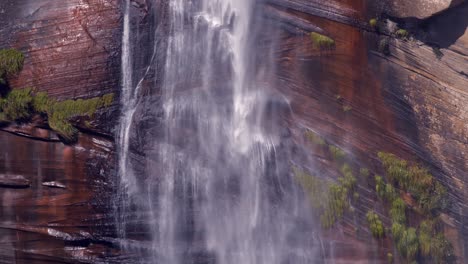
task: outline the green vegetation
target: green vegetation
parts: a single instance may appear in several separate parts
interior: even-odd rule
[[[375,189],[377,194],[380,198],[384,198],[385,194],[385,182],[384,182],[382,177],[378,175],[375,175],[375,179],[376,185]]]
[[[402,230],[402,232],[398,235],[400,235],[396,240],[396,246],[401,255],[405,258],[408,263],[414,261],[418,252],[419,247],[419,243],[416,230],[415,228],[410,227],[410,228]]]
[[[25,89],[17,90],[13,90],[3,98],[0,98],[0,120],[4,121],[13,120],[20,120],[27,119],[30,115],[30,105],[33,99],[31,95],[31,91],[30,87]]]
[[[389,264],[393,263],[393,254],[391,253],[387,253],[387,261]]]
[[[435,261],[434,263],[455,263],[455,259],[452,246],[442,233],[437,233],[438,228],[435,223],[435,218],[441,210],[445,209],[447,205],[446,191],[444,187],[439,183],[435,179],[426,169],[416,165],[410,165],[407,161],[400,159],[394,155],[389,153],[379,152],[378,155],[386,172],[386,176],[389,182],[386,185],[382,177],[376,175],[376,191],[380,197],[384,197],[391,205],[389,213],[392,220],[392,235],[398,250],[405,259],[407,263],[411,263],[415,260],[417,256],[426,257]],[[419,209],[418,214],[422,213],[423,220],[419,225],[418,229],[411,227],[406,227],[407,219],[406,215],[408,208],[404,200],[397,196],[393,185],[410,194],[417,202]],[[382,186],[385,186],[384,191]]]
[[[308,195],[314,208],[319,209],[320,213],[320,218],[323,228],[331,228],[337,221],[343,217],[345,210],[350,208],[349,199],[350,201],[350,195],[355,188],[356,180],[352,174],[348,165],[344,165],[342,169],[344,176],[339,178],[337,183],[331,183],[308,174],[296,168],[293,168],[294,173],[296,178]]]
[[[430,258],[434,260],[434,263],[455,263],[456,261],[453,250],[452,246],[442,233],[437,233],[436,223],[432,220],[425,220],[420,223],[418,231],[419,238],[420,252],[422,256]]]
[[[0,50],[0,83],[4,84],[5,82],[5,78],[10,75],[14,75],[20,72],[23,66],[24,60],[24,55],[20,52],[14,49],[4,49]]]
[[[335,161],[339,161],[343,160],[346,156],[346,153],[341,149],[333,145],[330,145],[329,148],[329,150],[332,156]]]
[[[369,211],[366,215],[367,220],[372,234],[375,238],[382,238],[384,235],[384,227],[382,222],[379,217],[375,212],[371,211]]]
[[[426,213],[436,214],[447,207],[448,202],[446,196],[446,189],[441,184],[437,182],[431,174],[429,174],[427,170],[416,165],[409,166],[406,161],[398,158],[395,155],[387,153],[379,152],[378,156],[382,163],[386,171],[387,176],[392,185],[396,186],[411,194],[413,198],[417,201],[421,209]]]
[[[310,33],[311,38],[315,47],[321,49],[331,49],[335,47],[335,41],[331,38],[321,34],[315,32],[311,32],[313,33]]]
[[[386,227],[376,212],[370,211],[365,215],[373,238],[381,239],[386,236],[392,238],[395,247],[403,263],[431,262],[438,263],[456,263],[453,247],[442,232],[442,224],[438,222],[438,216],[447,206],[448,202],[446,189],[424,168],[418,165],[399,158],[391,153],[379,152],[378,157],[385,172],[380,175],[375,175],[375,192],[382,203],[385,214],[391,218],[391,228]],[[359,201],[359,194],[356,190],[357,180],[353,174],[353,168],[347,163],[348,159],[345,152],[337,146],[328,145],[328,151],[338,167],[341,175],[335,183],[312,176],[294,167],[295,177],[301,185],[311,201],[320,219],[323,228],[331,228],[345,215],[346,211],[353,213],[356,205]],[[312,143],[322,146],[327,144],[322,138],[309,130],[306,135]],[[360,167],[359,172],[363,180],[371,180],[369,169]],[[389,264],[394,262],[394,256],[388,252],[387,257]]]
[[[308,140],[314,144],[320,146],[325,146],[326,144],[325,140],[319,135],[314,132],[310,130],[307,130],[305,133]]]
[[[404,29],[398,29],[395,33],[398,38],[406,39],[409,35],[408,31]]]
[[[37,113],[48,115],[48,122],[50,127],[61,135],[66,141],[74,141],[76,136],[77,130],[70,122],[73,117],[84,116],[91,117],[100,108],[110,107],[114,99],[114,94],[107,94],[103,96],[84,100],[85,99],[58,101],[48,97],[47,93],[41,92],[34,94],[30,88],[24,89],[15,89],[11,91],[4,98],[0,98],[0,118],[5,121],[20,121],[30,118],[32,114]]]
[[[353,108],[349,105],[344,105],[342,108],[344,113],[351,111],[352,109]]]
[[[383,178],[381,176],[377,175],[375,177],[376,186],[375,189],[378,196],[385,201],[390,202],[392,202],[396,195],[395,191],[392,185],[384,182]]]
[[[424,256],[429,256],[431,250],[432,238],[432,234],[434,227],[432,221],[427,220],[420,222],[419,229],[419,238],[421,254]]]
[[[97,109],[110,106],[113,100],[113,94],[109,94],[102,97],[97,97],[85,100],[81,99],[75,100],[69,100],[58,102],[48,99],[50,106],[46,110],[49,117],[49,126],[67,140],[73,141],[76,134],[78,132],[76,128],[71,125],[70,119],[77,116],[85,116],[92,117],[97,110]]]
[[[329,198],[325,190],[328,184],[325,180],[320,179],[305,172],[293,166],[293,171],[296,179],[301,185],[304,190],[307,193],[313,207],[314,208],[320,208],[324,207],[325,201]]]
[[[378,22],[376,18],[373,18],[369,20],[369,25],[374,29],[376,29],[377,25]]]
[[[390,213],[391,218],[394,223],[398,223],[402,224],[406,223],[406,205],[404,201],[400,198],[398,197],[393,201],[391,206]]]

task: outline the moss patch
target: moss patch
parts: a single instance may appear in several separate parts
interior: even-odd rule
[[[376,29],[377,25],[378,22],[376,18],[373,18],[369,20],[369,25],[374,29]]]
[[[31,114],[38,113],[48,115],[48,120],[49,126],[63,137],[67,141],[72,141],[76,140],[77,130],[70,122],[72,118],[81,116],[92,117],[98,109],[108,107],[112,104],[114,98],[114,94],[107,94],[101,97],[97,97],[89,99],[85,99],[58,101],[52,98],[49,98],[47,94],[42,91],[34,95],[31,88],[25,89],[16,89],[7,94],[6,97],[0,99],[0,116],[3,120],[10,121],[19,121],[30,118]]]
[[[309,34],[315,47],[321,49],[331,49],[335,47],[335,41],[331,38],[321,34],[314,32],[313,32]]]
[[[398,29],[395,33],[398,38],[406,39],[409,35],[409,32],[407,30],[403,29]]]

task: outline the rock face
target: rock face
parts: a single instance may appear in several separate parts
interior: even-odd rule
[[[466,74],[468,47],[467,17],[468,7],[466,2],[451,9],[441,1],[431,1],[419,6],[417,1],[392,1],[396,5],[403,7],[406,13],[391,8],[388,3],[379,5],[362,1],[327,1],[326,5],[319,1],[292,1],[270,0],[266,6],[274,15],[273,20],[280,21],[284,29],[279,49],[278,89],[290,99],[293,116],[289,117],[290,129],[295,132],[298,142],[303,136],[304,127],[311,129],[347,151],[355,154],[360,165],[367,166],[378,172],[379,168],[376,156],[377,151],[391,152],[407,160],[422,162],[449,190],[452,206],[448,213],[450,221],[446,221],[446,233],[450,233],[457,253],[461,260],[466,259],[468,246],[466,242],[468,214],[467,204],[468,124],[468,79]],[[336,249],[337,258],[362,257],[361,262],[379,255],[369,250],[370,241],[363,238],[358,242],[351,242],[354,235],[349,234],[339,238],[350,251]],[[390,21],[385,30],[374,30],[367,24],[372,17],[384,17],[389,15],[402,17],[411,16],[428,19],[397,19],[399,27],[408,28],[410,36],[407,40],[396,37]],[[332,50],[316,49],[307,33],[314,27],[319,28],[321,33],[335,40],[337,46]],[[373,187],[359,191],[369,203],[367,209],[372,209],[376,196],[369,195]],[[386,56],[379,51],[379,45],[383,40],[389,43],[390,54]],[[363,218],[361,228],[366,229],[366,222]],[[452,29],[450,25],[458,25]]]
[[[277,74],[271,84],[288,99],[290,112],[281,114],[298,146],[320,158],[314,165],[326,171],[330,165],[322,154],[304,140],[304,130],[309,129],[353,155],[356,166],[368,167],[372,172],[380,173],[382,168],[375,158],[378,151],[391,152],[407,160],[424,164],[448,190],[452,205],[443,217],[446,234],[454,245],[460,264],[468,258],[468,72],[467,67],[468,45],[468,6],[465,1],[417,1],[399,0],[377,1],[351,0],[265,0],[260,6],[278,31],[277,48]],[[0,226],[0,245],[0,262],[66,263],[101,261],[129,263],[124,253],[119,252],[108,202],[115,180],[113,142],[108,138],[84,135],[75,148],[61,145],[54,134],[39,128],[18,126],[8,128],[9,132],[47,141],[38,141],[0,133],[0,145],[5,146],[0,169],[1,175],[22,175],[30,185],[16,190],[9,184],[0,188],[2,199]],[[0,47],[13,46],[26,54],[25,68],[20,75],[9,81],[13,89],[31,86],[59,99],[89,98],[111,92],[118,94],[120,67],[121,2],[116,0],[1,0]],[[132,144],[132,156],[139,168],[144,167],[145,138],[157,138],[157,113],[153,112],[154,104],[160,104],[157,98],[159,81],[155,76],[162,67],[148,68],[154,58],[161,62],[165,43],[164,11],[169,0],[145,1],[132,1],[133,26],[137,29],[135,50],[142,50],[135,62],[135,79],[143,82],[143,94],[148,95],[137,109]],[[378,246],[369,233],[366,217],[346,217],[337,228],[323,234],[323,254],[338,263],[353,263],[384,262],[393,245],[387,241]],[[374,186],[360,184],[357,192],[365,203],[356,209],[361,216],[370,209],[377,210],[386,226],[390,221],[375,202]],[[94,122],[98,125],[89,132],[111,135],[116,123],[117,112],[115,108],[97,115]],[[309,35],[314,30],[335,40],[335,48],[323,50],[315,47]],[[409,36],[406,40],[395,35],[396,28],[407,29]],[[379,30],[370,26],[368,21],[373,18],[379,19]],[[388,43],[389,55],[381,53],[382,44]],[[272,35],[264,34],[263,41],[272,41]],[[135,238],[146,237],[137,228]],[[150,13],[151,3],[158,14]]]
[[[386,2],[389,7],[389,14],[398,17],[415,17],[420,19],[424,19],[444,11],[459,4],[464,2],[464,0],[435,0],[431,1],[417,0],[413,1],[401,0],[390,0],[388,1],[383,1],[384,3]]]
[[[30,87],[39,92],[47,92],[49,96],[60,100],[97,97],[109,93],[114,93],[118,96],[119,88],[120,62],[120,48],[121,22],[120,2],[116,0],[73,0],[65,1],[43,0],[36,1],[30,0],[11,1],[7,0],[0,3],[0,9],[2,13],[0,34],[4,37],[0,40],[0,47],[13,47],[23,52],[26,57],[23,70],[16,78],[10,79],[10,86],[14,88],[21,88]],[[115,125],[115,112],[113,115],[97,116],[99,127],[95,129],[97,132],[109,134]]]
[[[118,252],[117,248],[112,246],[110,236],[115,236],[111,225],[113,218],[109,213],[111,205],[109,198],[116,180],[113,176],[113,143],[107,139],[87,136],[82,136],[80,145],[66,146],[59,142],[39,141],[0,131],[0,142],[2,149],[0,156],[0,238],[0,263],[85,263],[92,259],[109,258]],[[59,188],[65,184],[66,189]]]
[[[7,127],[1,125],[0,140],[2,147],[0,173],[1,212],[0,217],[0,263],[69,263],[86,262],[106,256],[112,256],[117,250],[106,237],[115,237],[112,217],[109,213],[112,190],[116,183],[114,168],[115,155],[114,151],[113,134],[118,115],[118,97],[119,91],[121,18],[120,1],[114,0],[5,0],[0,2],[0,48],[15,48],[23,52],[26,58],[23,69],[18,76],[9,79],[9,84],[12,89],[31,87],[37,92],[47,92],[49,97],[61,100],[98,97],[108,93],[115,94],[114,104],[109,108],[97,112],[80,135],[77,145],[66,147],[42,121],[33,116],[30,124],[12,124]],[[81,125],[78,119],[75,124]]]

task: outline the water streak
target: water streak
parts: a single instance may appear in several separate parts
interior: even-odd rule
[[[130,196],[145,204],[140,206],[149,211],[146,221],[151,231],[153,244],[150,257],[146,261],[152,263],[172,264],[185,263],[255,264],[290,263],[314,263],[313,235],[307,227],[297,228],[308,214],[289,173],[284,168],[289,166],[288,161],[279,159],[278,152],[284,152],[278,129],[269,129],[264,123],[279,123],[279,120],[267,120],[268,107],[271,102],[269,87],[262,86],[259,72],[271,70],[265,62],[258,61],[259,54],[268,55],[265,51],[256,47],[255,12],[257,6],[254,0],[203,0],[196,2],[181,0],[169,0],[168,12],[167,48],[165,54],[164,68],[161,85],[160,103],[161,111],[159,137],[152,141],[154,152],[147,153],[148,165],[144,183],[137,181],[129,168],[128,155],[128,139],[136,102],[136,94],[132,87],[130,44],[130,34],[128,26],[128,0],[124,20],[124,38],[122,58],[124,111],[120,131],[120,174]]]

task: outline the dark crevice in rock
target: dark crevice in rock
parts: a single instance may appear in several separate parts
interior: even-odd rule
[[[430,46],[446,49],[453,45],[461,36],[463,36],[468,26],[468,2],[456,6],[426,19],[420,19],[413,17],[406,18],[388,17],[410,31],[414,37]]]

